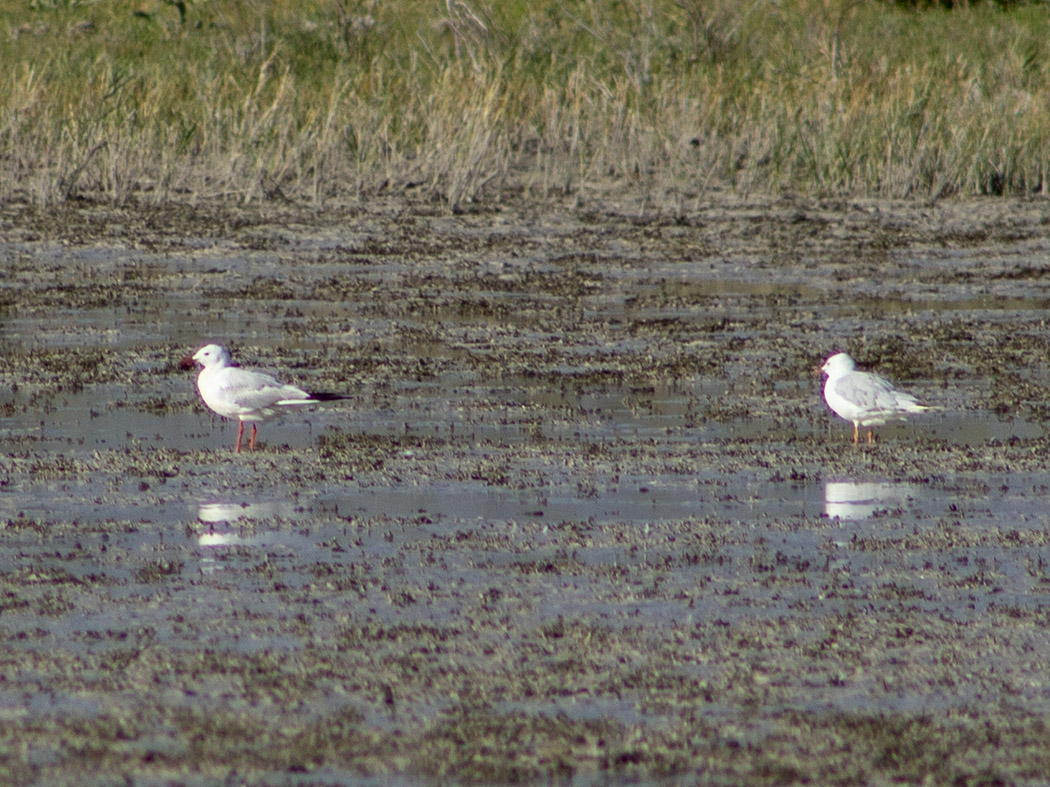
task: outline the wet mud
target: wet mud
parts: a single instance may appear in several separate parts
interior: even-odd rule
[[[1050,362],[1050,248],[1044,203],[991,200],[932,205],[724,198],[666,217],[611,200],[575,210],[507,204],[453,216],[408,200],[312,211],[301,207],[124,209],[86,204],[46,211],[7,205],[0,216],[0,778],[8,783],[126,783],[421,784],[440,782],[1033,784],[1050,772],[1045,736],[1050,717]],[[178,360],[210,340],[307,388],[351,393],[351,400],[260,426],[258,451],[233,455],[234,426],[208,414]],[[851,428],[824,407],[817,367],[839,349],[933,405],[932,413],[882,428],[875,446],[851,445]]]

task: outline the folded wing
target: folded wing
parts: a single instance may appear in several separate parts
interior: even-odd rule
[[[877,374],[856,372],[845,376],[836,382],[834,386],[836,393],[854,405],[862,416],[892,416],[907,412],[917,412],[927,409],[912,396],[896,390],[890,382]]]
[[[263,412],[275,407],[291,407],[308,405],[314,401],[307,392],[295,386],[282,383],[269,375],[259,372],[237,368],[231,368],[219,388],[219,396],[244,413]]]

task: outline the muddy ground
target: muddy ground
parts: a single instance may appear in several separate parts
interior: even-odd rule
[[[299,207],[122,209],[86,204],[44,211],[9,204],[0,215],[0,778],[5,783],[125,783],[420,784],[435,782],[1034,784],[1050,773],[1050,473],[1047,469],[1050,415],[1050,247],[1044,202],[974,201],[932,205],[723,198],[668,216],[610,201],[575,209],[507,204],[456,216],[405,199],[317,211]],[[309,388],[350,392],[348,402],[262,426],[258,451],[232,455],[233,428],[205,412],[178,360],[208,340],[229,344],[241,362],[264,366]],[[934,413],[883,431],[876,446],[851,446],[849,425],[826,412],[815,367],[839,348],[935,405]]]

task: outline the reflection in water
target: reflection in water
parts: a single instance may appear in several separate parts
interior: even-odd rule
[[[226,529],[216,529],[216,525],[227,526],[243,520],[256,522],[293,516],[295,510],[293,505],[286,501],[267,501],[256,503],[228,503],[216,502],[200,504],[197,509],[197,517],[200,522],[211,526],[207,531],[195,534],[201,555],[201,572],[207,574],[221,570],[231,548],[269,546],[282,540],[282,535],[276,531],[255,532],[248,534]]]
[[[231,524],[244,519],[259,520],[267,520],[276,517],[288,517],[293,515],[294,511],[293,505],[286,501],[269,501],[254,503],[225,503],[221,502],[203,503],[198,506],[197,512],[199,521],[208,524],[212,524],[224,522]]]
[[[915,485],[897,482],[874,482],[828,481],[825,486],[825,513],[829,518],[850,519],[860,519],[873,516],[877,512],[898,507],[917,496],[918,490]]]
[[[209,532],[197,534],[197,541],[200,547],[216,547],[240,545],[246,545],[259,542],[260,538],[257,536],[245,536],[232,532]]]

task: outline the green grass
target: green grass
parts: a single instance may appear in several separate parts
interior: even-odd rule
[[[454,208],[507,195],[586,198],[613,188],[683,208],[712,189],[932,199],[955,195],[1043,193],[1050,154],[1050,44],[1046,6],[976,4],[955,9],[824,0],[714,0],[562,0],[428,0],[250,0],[210,2],[32,0],[0,9],[0,199],[48,203],[83,196],[115,202],[226,199],[244,202],[280,198],[319,203],[409,190]]]

